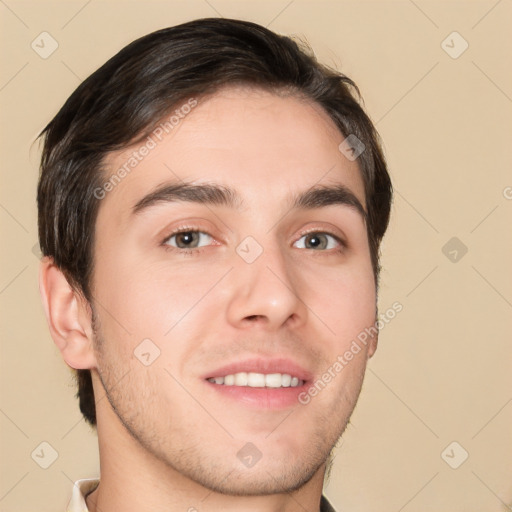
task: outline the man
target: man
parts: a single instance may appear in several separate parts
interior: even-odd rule
[[[80,85],[45,130],[38,198],[40,243],[43,254],[39,284],[51,334],[66,363],[77,371],[79,405],[86,420],[98,430],[101,477],[77,481],[68,510],[112,511],[332,511],[322,492],[329,457],[348,422],[359,395],[366,365],[378,345],[375,325],[380,243],[388,225],[392,187],[375,130],[354,96],[355,86],[347,77],[321,66],[305,48],[254,23],[225,19],[201,19],[150,34],[128,45]],[[352,358],[339,359],[351,349]]]

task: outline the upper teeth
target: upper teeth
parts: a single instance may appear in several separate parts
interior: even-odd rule
[[[276,373],[270,374],[239,372],[241,373],[232,374],[221,377],[213,377],[208,379],[208,381],[217,384],[232,386],[267,387],[275,388],[284,387],[296,387],[305,383],[301,379],[287,374]]]

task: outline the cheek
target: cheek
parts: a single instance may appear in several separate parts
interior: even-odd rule
[[[96,300],[107,307],[97,306],[102,322],[102,331],[106,340],[115,340],[117,355],[126,360],[143,347],[159,351],[158,365],[167,365],[175,369],[186,352],[195,348],[195,332],[201,328],[198,314],[207,325],[211,322],[202,312],[205,304],[209,303],[209,310],[205,312],[211,316],[214,305],[206,301],[201,301],[218,278],[218,273],[212,269],[200,271],[196,265],[186,262],[181,265],[171,265],[164,261],[149,261],[133,251],[131,259],[125,252],[124,257],[115,258],[112,252],[98,266],[95,275],[97,286]],[[152,345],[145,340],[150,339],[158,349],[152,349]],[[183,338],[187,338],[187,343],[183,343]]]
[[[326,340],[331,340],[330,348],[331,352],[342,353],[360,333],[374,324],[376,316],[376,293],[373,273],[370,264],[363,265],[357,267],[353,266],[338,272],[332,272],[320,281],[319,276],[311,276],[311,280],[305,288],[309,289],[307,303],[313,314],[318,316],[325,325]],[[316,280],[317,286],[308,286]]]
[[[105,335],[119,333],[133,340],[156,337],[160,337],[168,331],[175,322],[178,312],[175,306],[187,302],[186,295],[190,288],[184,288],[174,281],[164,269],[152,267],[146,262],[130,260],[126,255],[116,259],[111,251],[95,267],[95,286],[94,297],[99,304],[98,309],[104,322],[103,326]]]

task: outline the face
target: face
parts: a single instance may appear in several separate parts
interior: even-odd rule
[[[266,494],[299,488],[321,469],[347,423],[359,395],[366,363],[375,346],[368,342],[340,368],[341,360],[359,334],[375,322],[375,286],[364,219],[357,205],[365,209],[364,188],[357,162],[346,159],[337,148],[344,138],[320,107],[299,99],[246,88],[226,88],[194,106],[165,137],[152,136],[156,142],[128,173],[105,194],[98,213],[94,254],[93,305],[97,319],[96,346],[97,373],[118,421],[153,459],[210,489],[229,494]],[[109,156],[106,179],[124,165],[143,144]]]

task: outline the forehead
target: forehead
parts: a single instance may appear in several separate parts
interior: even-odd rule
[[[329,116],[319,105],[296,96],[271,93],[263,90],[240,86],[224,88],[207,98],[191,98],[176,106],[174,118],[170,115],[161,122],[147,139],[126,149],[110,154],[105,160],[104,180],[113,182],[100,206],[100,211],[107,210],[112,214],[126,216],[142,197],[156,187],[169,182],[216,183],[236,189],[247,206],[265,201],[271,206],[292,193],[297,193],[319,184],[342,184],[349,188],[364,206],[364,188],[358,163],[345,158],[338,148],[344,137]]]

